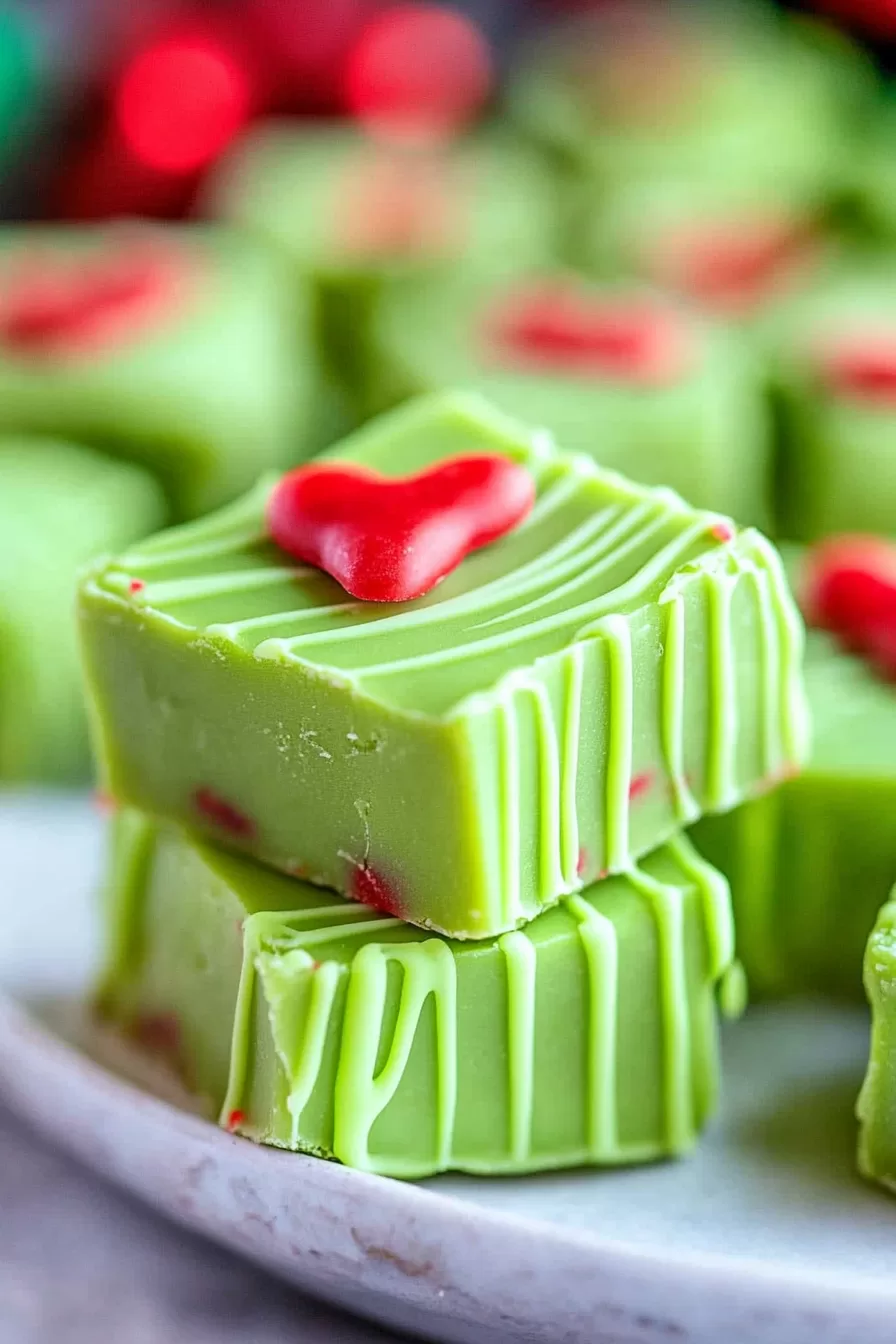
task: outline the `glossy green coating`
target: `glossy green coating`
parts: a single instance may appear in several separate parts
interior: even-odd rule
[[[868,933],[896,873],[896,692],[863,662],[840,651],[826,635],[810,631],[807,644],[806,684],[813,730],[811,758],[801,774],[778,789],[723,816],[701,819],[691,833],[701,852],[727,875],[732,887],[740,952],[754,993],[768,997],[807,991],[854,998],[861,994],[861,964]]]
[[[871,1009],[872,1021],[868,1067],[857,1105],[859,1123],[858,1166],[863,1175],[884,1185],[892,1192],[896,1191],[896,1024],[896,889],[881,909],[867,945],[864,963],[864,983]]]
[[[867,259],[848,267],[843,263],[802,298],[785,308],[765,336],[780,412],[779,530],[782,536],[806,542],[839,532],[874,532],[888,535],[896,529],[896,456],[892,449],[896,417],[896,402],[883,397],[850,395],[827,386],[819,366],[819,352],[841,339],[869,334],[872,344],[881,339],[896,346],[896,266]]]
[[[452,1167],[487,1173],[648,1160],[685,1151],[714,1107],[717,1089],[716,988],[732,970],[733,930],[726,882],[680,836],[632,868],[566,899],[523,929],[476,944],[453,942],[352,904],[126,812],[117,821],[109,891],[109,958],[100,997],[103,1010],[143,1040],[161,1042],[192,1088],[207,1098],[223,1125],[262,1142],[332,1157],[364,1170],[415,1178]]]
[[[247,489],[264,470],[288,466],[305,455],[304,422],[313,391],[308,358],[310,322],[307,299],[283,285],[281,267],[263,251],[225,229],[121,224],[74,230],[32,226],[0,229],[0,300],[10,277],[45,256],[53,267],[89,256],[117,255],[127,248],[154,249],[170,261],[174,278],[170,294],[160,300],[160,312],[130,333],[125,328],[112,343],[63,354],[18,348],[0,338],[0,433],[41,433],[70,437],[147,466],[162,480],[177,516],[188,517],[214,509]]]
[[[217,516],[162,535],[87,576],[80,593],[82,635],[99,755],[108,790],[128,803],[206,830],[273,865],[361,898],[374,885],[393,914],[455,935],[479,938],[516,927],[606,870],[618,871],[705,811],[728,809],[805,755],[801,627],[774,548],[760,535],[690,509],[672,492],[637,487],[582,456],[558,452],[544,432],[533,433],[475,397],[456,394],[413,402],[363,429],[340,447],[338,456],[400,475],[465,451],[500,451],[531,470],[539,493],[533,512],[516,531],[469,557],[428,596],[405,605],[358,604],[323,573],[298,566],[266,539],[263,517],[270,481]]]
[[[499,407],[551,431],[565,449],[587,453],[599,463],[645,484],[671,486],[697,507],[717,509],[753,526],[767,526],[771,512],[771,428],[765,402],[764,369],[736,334],[639,284],[592,284],[580,279],[575,290],[589,303],[654,310],[677,330],[685,350],[680,374],[652,383],[598,374],[546,372],[509,365],[495,349],[489,322],[519,292],[514,281],[488,284],[432,283],[395,292],[383,305],[377,328],[381,363],[389,372],[389,383],[406,395],[460,386],[481,392]]]
[[[86,448],[54,440],[0,438],[0,782],[68,781],[88,775],[89,755],[81,692],[74,612],[75,577],[86,562],[135,541],[163,525],[168,514],[162,492],[152,476],[137,467],[107,459]]]
[[[300,127],[294,122],[266,122],[243,138],[215,173],[207,195],[207,208],[281,250],[302,284],[310,281],[315,292],[318,341],[329,376],[333,401],[332,424],[381,409],[388,397],[371,343],[371,328],[383,296],[430,273],[502,275],[540,267],[555,257],[558,244],[557,192],[537,157],[504,130],[485,131],[445,153],[385,149],[342,123]]]

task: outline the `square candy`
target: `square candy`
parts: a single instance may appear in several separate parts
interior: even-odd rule
[[[844,162],[860,143],[867,115],[874,110],[877,82],[870,60],[841,35],[762,5],[659,5],[643,0],[625,0],[624,4],[598,6],[595,12],[537,37],[529,60],[521,62],[507,92],[512,117],[544,148],[609,190],[639,177],[643,182],[667,174],[764,183],[770,191],[789,190],[794,184],[835,193],[843,179]]]
[[[488,1174],[583,1164],[614,1165],[672,1155],[688,1149],[715,1103],[718,1085],[716,989],[731,1011],[742,988],[732,964],[733,930],[726,884],[680,836],[633,868],[566,899],[525,928],[476,945],[445,940],[156,825],[135,812],[117,818],[109,907],[110,956],[100,997],[101,1009],[145,1047],[166,1058],[227,1128],[263,1143],[337,1159],[362,1170],[415,1178],[453,1167]]]
[[[56,440],[0,438],[0,781],[70,781],[88,775],[89,758],[73,608],[76,578],[83,565],[100,554],[111,552],[160,528],[168,515],[161,488],[151,476],[138,467],[102,457],[92,450]]]
[[[208,190],[207,208],[281,250],[301,286],[310,282],[316,296],[317,335],[330,384],[333,424],[381,409],[386,395],[371,345],[372,325],[383,294],[428,274],[507,274],[543,265],[556,254],[558,221],[555,188],[535,155],[502,131],[478,135],[448,152],[385,148],[340,124],[299,129],[295,123],[272,122],[246,135],[221,165]]]
[[[802,772],[770,793],[723,816],[703,818],[693,829],[693,838],[701,852],[724,872],[731,882],[738,933],[738,948],[753,992],[770,997],[806,991],[856,999],[861,993],[861,962],[870,929],[896,874],[896,692],[861,660],[841,652],[827,635],[812,631],[807,642],[806,683],[812,726],[812,752]]]
[[[565,448],[589,454],[597,462],[647,485],[669,485],[697,507],[717,509],[746,523],[765,526],[771,514],[771,428],[761,365],[737,334],[637,281],[626,284],[594,284],[567,271],[487,284],[437,282],[395,291],[383,304],[376,332],[385,382],[403,396],[460,386],[481,392],[501,408],[550,430]]]
[[[779,525],[783,535],[806,542],[839,532],[870,532],[888,535],[896,531],[896,453],[892,450],[896,422],[896,269],[871,264],[848,271],[843,267],[782,313],[766,337],[780,406],[781,466]]]
[[[108,789],[124,801],[201,829],[282,869],[452,935],[480,938],[515,927],[606,871],[619,871],[704,811],[730,808],[805,756],[801,627],[775,549],[759,534],[689,508],[672,492],[637,487],[579,455],[567,454],[473,396],[455,394],[412,403],[353,435],[333,456],[395,477],[460,454],[488,450],[525,466],[538,489],[534,509],[521,526],[468,557],[425,597],[405,604],[358,603],[324,573],[295,563],[268,538],[264,515],[272,481],[216,516],[167,533],[94,570],[81,587],[80,608],[86,669],[95,709],[96,742]]]
[[[84,229],[5,229],[0,232],[0,433],[23,432],[66,436],[145,465],[161,479],[177,516],[192,516],[215,508],[247,489],[265,469],[287,466],[303,456],[302,424],[312,390],[309,371],[310,313],[298,293],[286,295],[279,266],[261,251],[223,230],[128,224]]]

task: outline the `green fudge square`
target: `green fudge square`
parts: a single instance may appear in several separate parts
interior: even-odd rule
[[[749,178],[719,179],[712,175],[667,174],[627,182],[608,195],[590,180],[578,189],[576,262],[595,276],[630,275],[677,293],[716,316],[751,326],[813,283],[829,263],[836,246],[827,233],[829,201],[825,193],[796,184],[781,184],[774,188]]]
[[[808,992],[855,998],[861,993],[861,963],[870,928],[896,873],[896,693],[860,660],[840,651],[829,637],[813,630],[808,636],[805,674],[812,729],[812,752],[801,774],[767,795],[722,816],[703,818],[691,832],[700,851],[723,871],[731,883],[738,933],[739,952],[754,993],[769,997]]]
[[[310,312],[298,293],[286,296],[280,268],[266,253],[223,229],[130,224],[78,229],[8,228],[0,231],[0,433],[40,433],[70,437],[145,465],[160,477],[177,516],[190,517],[217,507],[245,491],[265,469],[285,467],[303,455],[302,418],[312,391],[303,350],[310,348]]]
[[[805,751],[801,626],[775,550],[761,535],[691,509],[670,491],[637,487],[580,455],[568,454],[476,397],[454,394],[414,402],[356,433],[333,456],[398,476],[472,449],[503,453],[532,472],[539,498],[524,525],[468,558],[426,597],[403,605],[358,604],[323,573],[296,565],[268,540],[263,517],[271,481],[219,515],[167,533],[94,570],[81,587],[80,605],[83,645],[100,761],[110,792],[136,807],[198,827],[272,865],[455,936],[481,938],[516,927],[605,871],[619,871],[704,811],[729,808],[802,759]]]
[[[586,453],[599,463],[645,484],[670,486],[696,507],[717,509],[743,522],[765,527],[771,516],[771,433],[762,365],[738,334],[703,317],[664,294],[636,283],[595,284],[577,274],[563,272],[488,284],[433,283],[395,292],[383,305],[377,326],[379,354],[388,382],[405,396],[461,386],[480,392],[504,410],[548,429],[566,449]],[[583,359],[575,344],[578,331],[540,331],[545,322],[574,321],[606,344],[593,360]],[[668,346],[667,367],[651,367],[651,343]],[[630,342],[634,361],[628,368],[615,362]],[[529,350],[533,336],[551,344]]]
[[[667,175],[762,182],[773,192],[799,185],[836,194],[874,104],[877,84],[870,61],[837,32],[802,18],[786,17],[764,6],[661,6],[628,2],[558,29],[552,38],[541,37],[509,86],[509,103],[512,117],[538,143],[565,164],[610,189],[622,183]]]
[[[863,1175],[884,1185],[891,1191],[896,1191],[896,1071],[894,1065],[896,1046],[893,1005],[896,994],[896,890],[881,909],[867,945],[864,963],[864,983],[871,1010],[871,1032],[868,1067],[857,1105],[859,1123],[858,1168]]]
[[[782,534],[797,541],[809,541],[840,532],[892,533],[896,516],[896,459],[891,446],[896,418],[896,268],[870,260],[851,266],[842,265],[804,297],[786,308],[765,334],[780,412],[779,526]]]
[[[164,1053],[224,1126],[264,1143],[330,1157],[364,1170],[415,1178],[452,1167],[492,1174],[588,1163],[606,1165],[647,1160],[686,1151],[715,1105],[718,1081],[716,987],[738,988],[732,969],[733,928],[726,884],[680,836],[633,868],[566,899],[522,930],[476,944],[452,942],[280,875],[126,811],[117,821],[107,906],[110,953],[99,1002],[104,1012],[146,1046]]]
[[[89,765],[87,730],[82,706],[74,608],[75,579],[84,564],[104,552],[111,552],[157,530],[168,519],[165,501],[156,480],[138,467],[104,458],[89,449],[53,440],[0,438],[0,767],[0,782],[68,781],[86,776]]]
[[[558,215],[554,187],[536,157],[504,131],[483,133],[446,152],[387,149],[340,124],[299,129],[294,123],[270,122],[249,133],[223,162],[208,189],[207,208],[278,248],[289,261],[301,285],[311,282],[315,297],[317,335],[333,404],[323,418],[338,426],[382,408],[384,395],[371,345],[371,326],[383,295],[430,273],[508,274],[546,263],[557,247]]]

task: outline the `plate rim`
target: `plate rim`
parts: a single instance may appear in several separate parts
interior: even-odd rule
[[[847,1271],[837,1276],[801,1267],[779,1268],[742,1255],[626,1246],[604,1236],[504,1210],[494,1210],[439,1190],[362,1172],[310,1156],[260,1147],[145,1091],[89,1057],[8,994],[0,990],[0,1098],[45,1137],[168,1216],[242,1254],[313,1293],[400,1327],[444,1331],[466,1321],[464,1328],[524,1332],[529,1339],[590,1339],[601,1326],[609,1337],[654,1344],[679,1335],[695,1340],[736,1339],[735,1322],[762,1321],[762,1334],[744,1334],[744,1341],[845,1341],[859,1328],[866,1342],[892,1338],[896,1283]],[[177,1136],[184,1194],[153,1187],[140,1165],[141,1141],[162,1150]],[[245,1205],[239,1231],[222,1229],[221,1214],[234,1196],[215,1192],[214,1177],[222,1161],[231,1173],[220,1185],[241,1189]],[[287,1195],[293,1211],[311,1212],[316,1233],[282,1244]],[[65,1107],[47,1105],[48,1091],[65,1097]],[[334,1210],[352,1215],[340,1226]],[[329,1243],[326,1253],[311,1242]],[[402,1309],[395,1319],[389,1302]]]

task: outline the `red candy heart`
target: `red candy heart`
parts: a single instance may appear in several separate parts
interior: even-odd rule
[[[487,357],[523,370],[655,385],[675,381],[685,369],[690,353],[686,331],[669,309],[641,298],[627,302],[620,299],[595,298],[572,284],[543,284],[514,294],[501,302],[486,323]]]
[[[138,331],[164,311],[178,280],[171,258],[154,249],[142,246],[73,258],[44,253],[37,249],[22,253],[0,280],[0,344],[26,355],[78,354],[117,343]]]
[[[673,232],[664,238],[652,261],[656,280],[683,292],[709,307],[726,312],[741,312],[749,310],[775,287],[789,269],[808,259],[812,252],[813,238],[809,230],[788,220],[767,219],[742,222],[731,221],[697,225]]]
[[[328,572],[349,594],[364,601],[401,602],[421,597],[458,566],[467,554],[496,540],[523,520],[534,503],[535,485],[527,469],[502,456],[485,454],[449,459],[414,476],[395,479],[353,464],[308,464],[285,475],[274,488],[267,505],[267,526],[276,544],[296,558]]]
[[[865,655],[887,676],[896,677],[896,545],[876,537],[844,536],[820,543],[808,555],[804,566],[801,601],[808,623],[830,630],[850,650]]]
[[[848,336],[831,345],[821,353],[819,361],[823,380],[829,389],[839,394],[865,400],[893,403],[896,399],[896,332],[868,332]]]

